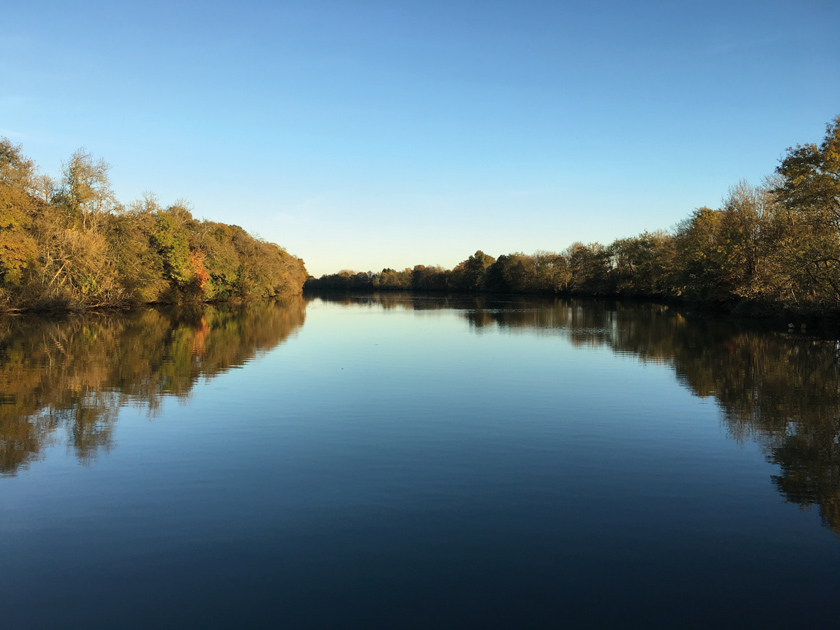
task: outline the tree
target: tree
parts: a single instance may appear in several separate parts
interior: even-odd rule
[[[679,269],[676,289],[679,294],[693,300],[719,302],[731,299],[732,295],[731,285],[734,278],[727,270],[725,262],[726,252],[721,236],[722,211],[701,206],[677,227],[676,246],[679,263]]]
[[[493,257],[486,254],[479,249],[470,258],[458,264],[453,271],[453,280],[454,284],[453,288],[468,291],[478,291],[484,288],[484,283],[486,271],[495,261]]]
[[[561,292],[566,290],[571,277],[566,258],[561,254],[539,250],[533,256],[536,269],[538,286],[538,290],[542,292],[553,293]]]
[[[670,293],[672,285],[672,269],[674,261],[673,237],[663,231],[653,233],[645,232],[638,236],[614,241],[608,249],[611,260],[612,289],[618,294],[650,297],[661,296]]]
[[[21,145],[13,145],[8,138],[0,137],[0,182],[14,188],[29,192],[36,176],[36,169],[33,161],[23,156]]]
[[[192,218],[183,206],[175,205],[156,213],[156,225],[151,240],[163,262],[166,277],[170,280],[179,288],[184,288],[193,281],[193,271],[190,263],[189,230]]]
[[[821,308],[835,308],[840,302],[840,116],[827,126],[825,138],[820,144],[807,144],[788,149],[788,153],[777,170],[782,182],[773,191],[788,213],[788,230],[790,237],[786,243],[786,252],[795,273],[801,274],[803,282],[800,291],[808,301]]]
[[[767,186],[754,187],[743,181],[729,190],[721,211],[720,237],[724,252],[722,263],[726,273],[731,279],[731,289],[738,297],[753,300],[779,299],[781,288],[787,283],[785,270],[780,257],[778,245],[782,236],[779,229],[784,227],[778,222],[778,204]]]
[[[29,215],[35,202],[29,193],[35,174],[34,163],[22,155],[20,145],[14,145],[6,138],[0,138],[0,287],[15,288],[21,283],[25,270],[35,264],[37,253],[36,244],[26,231],[30,223]]]
[[[608,280],[610,255],[606,248],[598,243],[584,244],[576,241],[564,252],[571,276],[569,286],[572,291],[590,295],[597,295],[605,293]]]
[[[486,287],[491,290],[500,292],[523,293],[534,292],[537,288],[537,270],[534,258],[521,253],[514,253],[509,255],[502,255],[488,268],[485,281]]]
[[[113,209],[116,203],[108,174],[111,166],[102,159],[95,160],[91,154],[80,149],[73,153],[68,161],[63,163],[61,183],[57,194],[58,200],[65,208],[76,226],[85,229],[95,226],[100,215]]]
[[[812,144],[799,145],[788,149],[788,153],[776,171],[782,176],[782,183],[774,191],[782,203],[793,211],[823,214],[834,224],[835,229],[840,229],[840,115],[827,125],[825,137],[820,145]]]

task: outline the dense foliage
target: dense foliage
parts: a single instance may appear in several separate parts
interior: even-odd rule
[[[59,181],[38,174],[34,164],[10,140],[0,137],[0,308],[78,308],[142,303],[258,297],[300,293],[306,274],[303,261],[287,253],[283,248],[254,237],[238,226],[195,219],[184,202],[162,207],[152,194],[125,207],[115,199],[108,177],[109,165],[78,150],[64,165]]]
[[[379,273],[346,271],[306,281],[306,288],[337,290],[393,290],[527,293],[673,298],[720,305],[733,310],[744,309],[752,313],[786,311],[805,313],[837,312],[840,307],[840,115],[829,125],[822,144],[808,144],[789,149],[775,175],[757,187],[742,182],[730,190],[719,209],[699,208],[673,230],[642,234],[606,245],[575,243],[560,253],[538,252],[532,256],[517,252],[494,258],[479,250],[452,270],[419,265],[402,271],[384,269]]]

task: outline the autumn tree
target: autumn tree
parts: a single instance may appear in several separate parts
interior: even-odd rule
[[[610,257],[611,274],[611,285],[616,293],[623,295],[660,297],[670,295],[672,291],[674,256],[674,238],[663,230],[653,233],[645,232],[638,236],[614,241],[607,249]]]
[[[566,258],[561,254],[540,250],[534,254],[534,263],[536,268],[538,288],[540,292],[551,293],[556,293],[564,291],[568,288],[568,284],[571,278],[571,274]]]
[[[777,170],[782,182],[773,190],[788,212],[788,230],[790,237],[785,244],[790,263],[796,271],[801,272],[805,285],[799,290],[803,297],[817,307],[836,308],[840,303],[840,116],[827,126],[825,137],[820,144],[805,144],[790,148]]]
[[[36,203],[30,193],[36,173],[34,163],[22,155],[21,146],[12,144],[7,138],[0,138],[0,292],[18,287],[22,281],[24,272],[36,263],[37,252],[36,243],[26,231],[31,222],[30,215]],[[0,293],[0,300],[5,297]]]
[[[776,171],[782,176],[782,183],[774,190],[780,201],[793,211],[813,214],[832,224],[835,230],[840,230],[840,115],[826,127],[826,134],[820,145],[809,143],[789,148],[786,156]]]
[[[59,182],[38,174],[33,162],[23,156],[20,147],[0,138],[0,308],[70,309],[147,302],[261,297],[300,293],[306,274],[303,261],[278,246],[254,237],[240,227],[195,220],[184,201],[162,207],[151,193],[125,207],[116,201],[108,177],[108,164],[79,149],[64,164]]]
[[[92,155],[83,149],[78,149],[62,166],[62,178],[55,198],[66,210],[76,225],[85,229],[96,226],[96,222],[101,215],[112,210],[117,205],[111,186],[109,175],[110,165],[102,159],[95,160]]]

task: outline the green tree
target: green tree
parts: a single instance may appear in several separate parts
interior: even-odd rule
[[[516,293],[528,293],[537,291],[537,270],[534,258],[521,253],[515,253],[508,255],[502,255],[491,265],[487,271],[485,282],[487,288],[494,291]]]
[[[734,275],[727,270],[726,261],[727,251],[721,234],[722,212],[705,207],[701,207],[693,212],[691,216],[678,226],[676,237],[676,246],[679,262],[678,276],[676,286],[677,294],[692,300],[718,302],[731,300]]]
[[[453,288],[458,290],[471,291],[479,291],[483,289],[487,269],[495,262],[494,258],[486,254],[480,250],[478,250],[465,261],[456,266],[452,274]]]
[[[819,145],[811,143],[789,148],[786,156],[777,170],[782,179],[781,183],[775,190],[781,202],[793,211],[819,214],[832,223],[836,229],[840,229],[840,115],[826,126],[826,135]]]
[[[175,205],[156,213],[156,220],[155,229],[151,236],[152,242],[161,258],[166,277],[173,282],[176,288],[185,288],[193,279],[193,274],[190,263],[189,228],[194,221],[189,213],[183,205]]]
[[[604,246],[598,243],[593,243],[586,245],[576,241],[563,253],[568,262],[569,271],[571,275],[569,287],[572,291],[589,295],[601,295],[608,292],[610,265],[610,253]]]
[[[773,190],[787,211],[787,238],[785,242],[785,252],[794,275],[799,280],[797,288],[801,300],[817,308],[836,308],[840,303],[840,115],[827,128],[825,137],[820,144],[807,144],[788,149],[788,153],[777,170],[782,182]]]

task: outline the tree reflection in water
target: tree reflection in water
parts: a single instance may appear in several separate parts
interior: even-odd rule
[[[140,406],[155,416],[163,396],[188,397],[198,378],[211,378],[277,346],[305,323],[305,302],[299,297],[285,300],[161,309],[151,308],[123,313],[102,313],[51,319],[30,316],[0,319],[0,381],[4,386],[0,401],[0,473],[11,476],[37,458],[54,441],[58,428],[67,430],[68,442],[81,462],[87,462],[111,446],[113,429],[122,405]]]
[[[759,442],[769,462],[780,466],[772,481],[785,499],[805,507],[817,505],[824,524],[840,535],[840,374],[837,343],[753,329],[724,321],[684,317],[680,312],[662,305],[518,298],[437,297],[384,294],[380,296],[323,296],[319,299],[374,308],[420,310],[451,308],[460,311],[473,330],[528,328],[537,334],[561,335],[577,346],[608,347],[616,352],[672,367],[679,381],[696,396],[714,398],[722,411],[723,422],[732,438]],[[301,297],[282,302],[266,302],[82,316],[57,321],[27,317],[4,319],[0,331],[0,473],[11,475],[38,457],[62,427],[67,431],[69,443],[83,463],[109,447],[120,406],[137,405],[155,414],[164,395],[187,397],[199,377],[212,377],[280,344],[305,322],[305,302]]]
[[[740,442],[751,438],[760,444],[768,461],[780,467],[780,474],[773,477],[773,482],[786,500],[807,508],[817,504],[824,525],[840,535],[840,366],[837,343],[747,328],[725,321],[695,318],[689,319],[663,305],[584,302],[558,300],[549,305],[510,309],[479,302],[464,315],[477,330],[490,325],[504,328],[528,327],[565,335],[575,345],[607,346],[617,353],[634,355],[642,360],[671,365],[682,384],[698,397],[712,397],[717,403],[730,436]]]
[[[347,304],[379,304],[386,308],[422,310],[433,308],[459,308],[475,333],[493,327],[500,329],[529,328],[538,334],[563,335],[575,346],[608,347],[617,353],[635,356],[641,360],[671,366],[680,382],[696,396],[716,400],[730,436],[737,441],[754,440],[759,443],[768,461],[780,467],[780,473],[771,479],[784,498],[805,508],[817,505],[824,525],[840,535],[840,365],[837,342],[809,339],[715,319],[687,318],[677,309],[650,303],[622,303],[607,301],[530,299],[520,296],[409,298],[404,295],[384,293],[378,296],[321,297]]]

